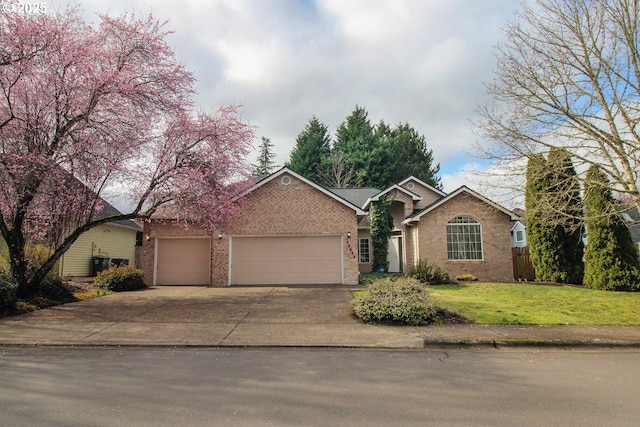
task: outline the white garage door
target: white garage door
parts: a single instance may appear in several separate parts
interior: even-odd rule
[[[279,236],[277,237],[232,237],[231,250],[231,284],[336,284],[342,283],[342,236]]]
[[[156,285],[209,285],[211,248],[210,237],[205,238],[159,238],[157,242],[157,270]]]

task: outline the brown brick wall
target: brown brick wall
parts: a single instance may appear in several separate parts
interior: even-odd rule
[[[462,193],[422,217],[418,226],[419,255],[421,259],[427,259],[430,264],[436,264],[445,268],[453,279],[458,275],[465,273],[473,274],[483,281],[513,281],[513,268],[511,254],[510,217],[504,213],[465,193]],[[449,261],[447,257],[446,236],[446,224],[455,217],[462,215],[471,216],[481,223],[484,259],[480,261]]]
[[[306,235],[323,234],[344,236],[344,284],[358,284],[358,261],[357,257],[358,243],[357,217],[355,211],[291,175],[286,174],[292,179],[289,185],[283,185],[279,176],[248,194],[243,202],[242,211],[229,227],[224,230],[222,239],[218,239],[218,232],[214,233],[212,241],[212,261],[211,284],[215,286],[227,285],[229,273],[229,235],[248,235],[261,236],[284,235]],[[171,223],[162,223],[155,220],[145,224],[145,235],[149,234],[152,238],[144,243],[144,263],[145,276],[151,284],[154,255],[154,237],[159,236],[184,236],[207,235],[203,231],[196,228],[185,230]],[[347,233],[351,233],[351,239],[347,238]]]
[[[323,234],[344,236],[344,284],[358,284],[357,237],[357,219],[355,211],[293,176],[286,174],[292,179],[289,185],[282,185],[281,177],[277,177],[249,194],[244,202],[244,206],[240,215],[225,232],[232,235],[304,235]],[[221,268],[217,277],[228,275],[228,262],[212,264]],[[347,239],[347,233],[351,233],[351,238]],[[228,260],[228,246],[225,257]]]
[[[404,240],[403,242],[405,250],[404,251],[404,271],[407,272],[415,264],[416,260],[416,253],[415,242],[417,231],[415,226],[410,226],[404,225]]]

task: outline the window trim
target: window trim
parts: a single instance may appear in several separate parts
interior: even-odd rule
[[[446,225],[446,242],[447,260],[452,262],[461,261],[465,262],[472,261],[484,261],[484,246],[482,224],[475,218],[469,215],[458,215],[450,220]],[[479,241],[476,241],[460,239],[456,242],[450,241],[450,228],[459,226],[468,226],[477,227],[477,231],[466,233],[469,237],[473,234],[479,236]],[[470,247],[454,250],[453,245],[467,245]],[[455,253],[459,254],[462,253],[466,258],[456,258],[451,256]],[[476,245],[478,242],[480,246],[479,250],[475,249],[471,249],[471,245]],[[472,258],[468,256],[474,253],[479,254],[479,258]],[[453,222],[459,219],[470,221],[468,222]]]
[[[358,238],[358,263],[361,264],[370,264],[371,262],[371,253],[370,238],[366,237],[362,237],[364,238]],[[365,261],[362,260],[362,256],[365,255],[362,250],[364,241],[366,241],[366,254],[367,260]]]

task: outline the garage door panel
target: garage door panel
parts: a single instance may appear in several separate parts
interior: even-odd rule
[[[210,274],[210,263],[211,245],[210,238],[170,239],[158,239],[157,256],[157,274],[156,285],[208,285]]]
[[[309,284],[342,283],[342,241],[340,236],[276,236],[272,237],[232,237],[231,284]]]

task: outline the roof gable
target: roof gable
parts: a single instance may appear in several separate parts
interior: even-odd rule
[[[257,180],[251,187],[241,194],[242,197],[252,192],[266,184],[286,174],[289,174],[315,189],[335,200],[340,203],[355,211],[357,215],[366,215],[366,213],[359,207],[344,198],[295,172],[287,167],[284,167],[279,170],[269,175]]]
[[[404,224],[412,222],[419,221],[421,217],[454,198],[463,193],[467,194],[478,199],[499,211],[509,216],[512,221],[516,221],[521,219],[518,215],[474,191],[465,186],[461,186],[456,190],[407,218],[403,223]]]
[[[442,197],[446,197],[446,193],[430,185],[419,179],[414,176],[411,176],[396,184],[400,186],[406,186],[404,185],[413,182],[414,184],[418,184],[423,187],[433,192]]]
[[[395,184],[380,192],[367,200],[363,207],[364,210],[369,206],[371,202],[375,202],[380,200],[380,198],[394,190],[399,191],[407,195],[415,202],[416,202],[422,199],[422,197],[402,187],[397,184]]]
[[[524,230],[526,229],[526,225],[521,222],[520,220],[516,220],[511,228],[511,231],[518,230]]]

